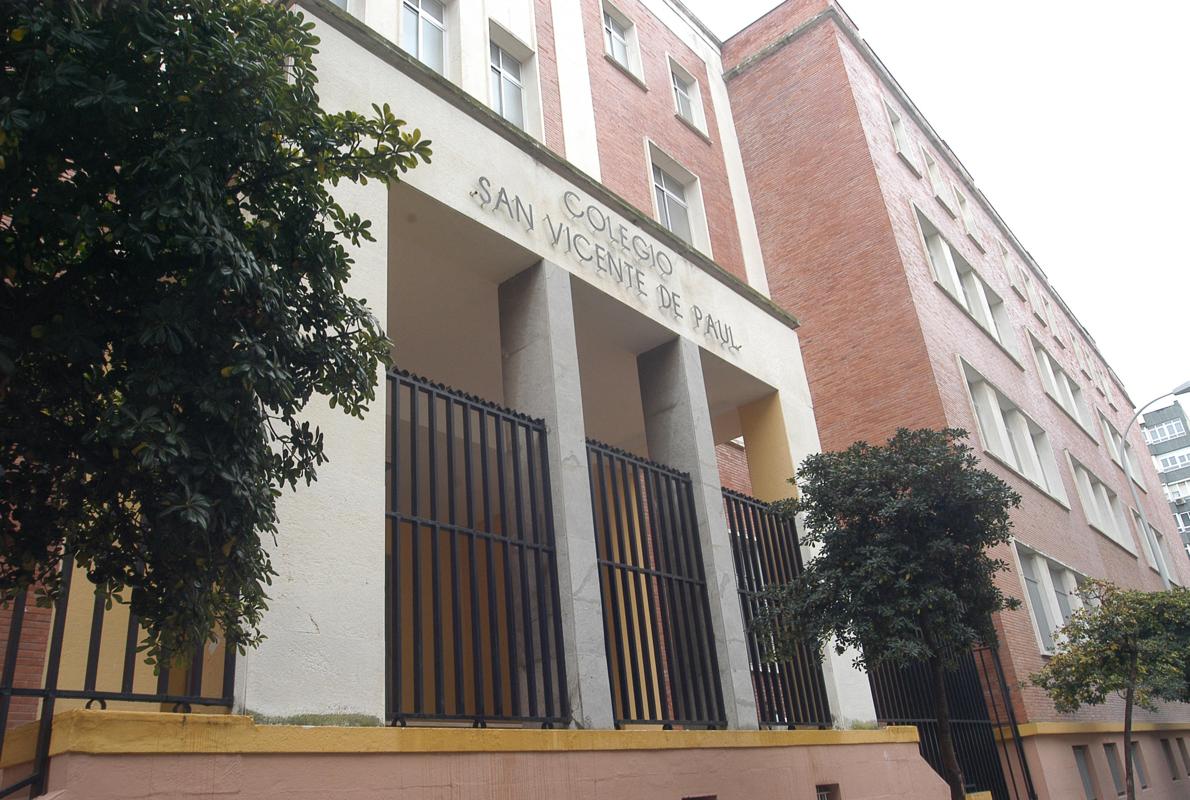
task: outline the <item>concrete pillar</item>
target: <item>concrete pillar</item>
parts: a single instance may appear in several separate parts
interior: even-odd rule
[[[730,540],[723,509],[720,480],[698,345],[680,337],[638,356],[638,368],[649,455],[652,459],[690,473],[693,484],[694,505],[706,575],[713,630],[728,725],[732,728],[758,728],[758,720]]]
[[[555,528],[565,660],[571,709],[577,725],[586,728],[614,728],[614,720],[604,639],[602,607],[586,453],[585,432],[569,273],[552,263],[542,261],[499,286],[500,322],[505,401],[510,407],[545,420]]]
[[[818,449],[814,418],[811,407],[791,393],[775,392],[740,408],[739,413],[754,496],[768,502],[795,496],[796,488],[788,479],[795,476],[798,459]],[[832,715],[837,726],[846,727],[853,722],[869,722],[875,720],[875,709],[867,674],[853,665],[856,652],[850,648],[840,656],[831,645],[823,655],[823,674]],[[801,547],[803,563],[814,557],[814,549]],[[796,526],[800,537],[803,532],[800,516]]]

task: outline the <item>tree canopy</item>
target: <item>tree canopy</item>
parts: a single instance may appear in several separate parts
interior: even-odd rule
[[[383,105],[364,113],[322,111],[316,92],[314,25],[280,4],[237,0],[13,1],[0,4],[0,443],[0,597],[8,599],[33,586],[52,596],[59,587],[61,556],[69,553],[109,598],[127,599],[148,633],[150,657],[186,652],[218,627],[238,647],[256,644],[272,568],[264,542],[277,532],[276,499],[284,488],[312,481],[326,456],[323,435],[300,415],[317,394],[358,417],[374,399],[379,366],[389,356],[386,336],[364,301],[347,294],[352,259],[347,248],[370,238],[368,221],[338,205],[329,188],[341,181],[392,180],[430,158],[430,144]]]

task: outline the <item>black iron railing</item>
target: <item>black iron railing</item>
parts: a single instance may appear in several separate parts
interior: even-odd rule
[[[85,702],[86,708],[107,708],[109,703],[156,704],[163,710],[190,712],[194,706],[231,707],[233,703],[236,649],[209,642],[197,647],[184,668],[157,670],[145,663],[139,649],[143,636],[136,616],[126,605],[116,604],[109,610],[102,594],[85,591],[89,584],[76,584],[76,573],[82,572],[66,554],[59,597],[51,610],[29,605],[27,595],[16,596],[8,610],[9,623],[0,677],[0,750],[2,754],[13,705],[24,703],[27,717],[35,717],[38,730],[31,772],[26,778],[0,788],[2,798],[28,787],[30,798],[45,793],[53,719],[59,701]],[[89,618],[70,614],[72,594],[76,598],[92,596]],[[25,635],[27,625],[49,621],[49,639]],[[68,616],[78,617],[68,631]],[[116,626],[117,634],[104,635]]]
[[[803,572],[797,532],[793,519],[775,513],[770,505],[732,490],[723,489],[725,515],[731,540],[740,601],[747,632],[748,652],[760,723],[767,726],[792,728],[798,726],[830,727],[832,720],[821,664],[814,647],[799,645],[795,658],[767,663],[762,647],[750,627],[762,608],[764,589],[790,582]]]
[[[604,631],[616,724],[651,723],[671,727],[725,727],[725,717],[690,475],[588,439],[588,461],[605,627]]]
[[[995,800],[1035,800],[1036,795],[1016,723],[1008,687],[996,651],[982,646],[959,659],[958,667],[946,675],[946,690],[955,750],[968,792],[989,791]],[[925,663],[899,668],[884,666],[868,672],[878,719],[885,724],[914,725],[919,729],[921,755],[937,772],[942,773],[939,740],[929,670]]]
[[[387,712],[391,725],[418,720],[466,720],[480,727],[492,722],[530,722],[548,726],[567,723],[569,712],[563,655],[553,523],[544,422],[404,372],[388,373],[389,432],[387,469]]]

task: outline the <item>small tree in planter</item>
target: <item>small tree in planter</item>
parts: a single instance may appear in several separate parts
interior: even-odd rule
[[[870,670],[882,665],[903,666],[925,661],[929,666],[944,776],[955,800],[964,798],[964,782],[954,749],[944,677],[960,655],[980,643],[996,641],[990,615],[999,610],[1018,606],[1020,601],[1003,596],[993,579],[1008,564],[987,554],[989,549],[1010,540],[1009,510],[1019,504],[1020,496],[995,475],[981,468],[961,429],[900,429],[884,446],[858,442],[845,450],[812,455],[802,462],[797,481],[802,493],[788,505],[788,511],[805,513],[806,543],[821,548],[797,580],[769,592],[766,609],[754,623],[761,640],[770,642],[774,659],[790,657],[799,642],[814,642],[820,650],[831,643],[841,655],[848,647],[858,650],[857,665]]]
[[[1125,785],[1128,800],[1135,799],[1132,747],[1132,721],[1135,706],[1154,711],[1158,701],[1190,701],[1190,590],[1178,586],[1162,593],[1122,589],[1106,581],[1090,581],[1080,590],[1085,602],[1061,630],[1057,652],[1031,681],[1049,694],[1059,712],[1074,712],[1083,705],[1101,705],[1111,693],[1124,698],[1124,721]]]

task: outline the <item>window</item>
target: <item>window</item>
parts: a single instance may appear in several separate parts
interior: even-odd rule
[[[954,194],[958,208],[959,216],[965,233],[974,240],[975,232],[975,221],[973,211],[968,199],[956,186],[954,189]]]
[[[491,65],[490,90],[492,107],[505,119],[520,128],[525,128],[524,100],[523,96],[524,92],[521,80],[521,62],[495,43],[491,41],[490,46]]]
[[[1181,419],[1173,419],[1168,421],[1144,428],[1144,434],[1147,443],[1152,444],[1160,443],[1186,434],[1186,429]]]
[[[1126,443],[1121,435],[1102,413],[1099,413],[1102,430],[1103,429],[1105,446],[1112,460],[1123,469],[1140,485],[1140,476],[1135,467],[1132,457],[1132,446]]]
[[[689,209],[686,198],[685,187],[682,183],[668,174],[657,165],[653,165],[653,180],[659,220],[662,225],[688,243],[692,243],[692,239],[689,215]]]
[[[1077,594],[1080,576],[1063,566],[1018,543],[1017,550],[1029,605],[1042,651],[1046,653],[1053,653],[1059,630],[1082,605],[1081,598]]]
[[[1139,513],[1136,509],[1131,509],[1132,520],[1137,537],[1140,541],[1145,558],[1151,568],[1159,571],[1159,567],[1153,549],[1149,536],[1146,536],[1146,527]]]
[[[1186,447],[1153,457],[1159,471],[1163,472],[1170,471],[1184,467],[1190,466],[1190,447]]]
[[[1149,783],[1143,755],[1140,749],[1140,743],[1134,740],[1132,743],[1131,753],[1134,773],[1142,789],[1148,788]]]
[[[1074,746],[1073,751],[1077,769],[1083,786],[1085,800],[1099,800],[1098,793],[1087,746]]]
[[[409,53],[440,74],[444,73],[445,27],[445,9],[443,4],[437,0],[402,0],[401,45]]]
[[[1183,737],[1178,737],[1176,739],[1186,774],[1190,776],[1190,751],[1188,751],[1187,746]]]
[[[1184,498],[1190,497],[1190,479],[1168,483],[1163,486],[1168,501],[1172,502]]]
[[[1175,514],[1175,519],[1179,532],[1190,532],[1190,512],[1181,512]]]
[[[978,426],[984,447],[991,454],[1064,504],[1066,496],[1058,471],[1056,462],[1047,434],[1012,402],[964,362],[964,369],[975,409]]]
[[[1009,249],[1003,242],[998,241],[996,242],[1002,265],[1009,280],[1010,286],[1022,299],[1026,298],[1024,287],[1024,280],[1021,266],[1013,257]]]
[[[948,188],[938,163],[923,144],[921,152],[926,170],[926,174],[935,197],[952,216],[954,216],[953,201],[948,199]]]
[[[919,174],[911,156],[911,141],[902,116],[893,107],[889,102],[885,100],[885,106],[889,120],[896,152],[900,155],[903,161],[913,169],[915,173]]]
[[[1114,743],[1104,743],[1105,754],[1116,792],[1118,796],[1124,796],[1126,792],[1124,781],[1122,766],[1120,759],[1117,745]]]
[[[1016,357],[1017,348],[1007,311],[1002,300],[973,268],[946,240],[932,223],[919,212],[918,217],[925,237],[927,253],[937,281],[948,294],[996,341]]]
[[[1172,781],[1178,781],[1181,777],[1174,755],[1171,743],[1169,739],[1161,739],[1160,742],[1162,749]]]
[[[1135,552],[1129,541],[1130,536],[1118,496],[1083,465],[1072,458],[1071,460],[1077,489],[1088,523],[1131,552]]]
[[[607,57],[638,80],[642,80],[642,70],[635,26],[625,15],[609,3],[603,3],[603,24],[605,51]]]
[[[1033,337],[1033,346],[1043,386],[1049,396],[1085,429],[1091,430],[1090,411],[1084,399],[1081,387],[1075,383],[1043,346]]]
[[[669,61],[676,113],[680,118],[705,135],[706,131],[706,123],[701,100],[701,94],[698,83],[691,73],[686,70],[671,58]]]

